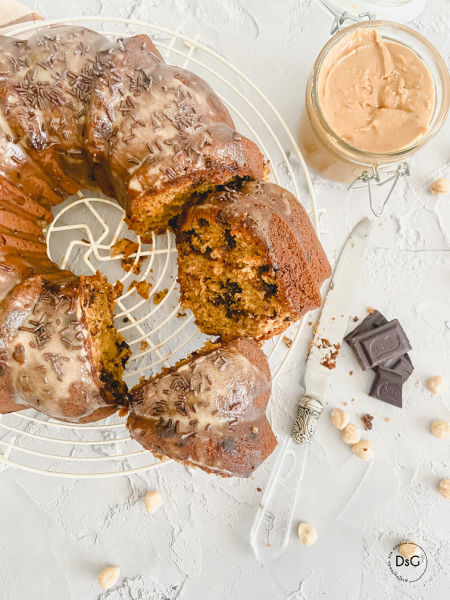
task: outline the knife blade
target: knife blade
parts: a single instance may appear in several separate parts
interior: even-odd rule
[[[370,220],[366,218],[359,222],[348,237],[338,260],[323,306],[307,360],[303,380],[305,392],[299,403],[298,412],[291,435],[280,445],[275,463],[251,529],[250,542],[258,562],[263,565],[271,563],[280,557],[287,545],[292,524],[293,513],[298,499],[309,453],[309,449],[323,405],[326,393],[348,322],[349,313],[368,241],[370,226]]]
[[[370,228],[370,220],[366,218],[357,224],[347,239],[337,263],[329,289],[325,299],[307,360],[303,380],[305,392],[299,404],[299,409],[292,433],[292,438],[295,443],[299,444],[312,439],[317,424],[317,420],[323,408],[323,402],[336,361],[348,322],[349,312],[364,256],[365,249],[367,245]]]

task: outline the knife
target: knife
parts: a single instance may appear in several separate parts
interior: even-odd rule
[[[323,406],[326,393],[348,322],[349,313],[368,241],[371,220],[365,218],[357,224],[347,239],[338,261],[325,299],[306,364],[303,380],[305,392],[299,403],[298,412],[291,435],[280,446],[277,457],[251,529],[250,542],[258,562],[263,565],[271,563],[279,558],[287,546],[293,516],[305,470],[310,447]]]

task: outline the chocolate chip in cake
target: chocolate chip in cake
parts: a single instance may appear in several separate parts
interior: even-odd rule
[[[230,229],[225,229],[224,234],[225,240],[227,244],[228,248],[233,249],[236,247],[236,236],[231,234],[231,233]]]

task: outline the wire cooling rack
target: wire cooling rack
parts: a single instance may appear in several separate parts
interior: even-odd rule
[[[69,268],[78,274],[90,274],[100,269],[113,284],[117,281],[122,293],[116,300],[115,323],[131,347],[132,355],[127,365],[126,380],[130,387],[143,376],[148,377],[165,366],[169,366],[203,344],[208,338],[199,332],[193,321],[193,314],[180,308],[176,274],[176,250],[172,233],[153,235],[151,244],[143,244],[138,236],[126,227],[123,208],[106,197],[88,192],[68,199],[56,209],[55,219],[46,232],[49,256],[62,267]],[[167,62],[191,69],[210,83],[230,111],[238,129],[256,142],[270,162],[272,180],[292,191],[308,209],[315,227],[319,232],[319,214],[307,169],[296,143],[279,113],[270,101],[246,75],[212,49],[178,31],[134,21],[91,17],[80,17],[68,20],[62,19],[13,26],[7,29],[7,35],[25,37],[36,30],[58,24],[84,25],[109,36],[124,36],[145,33],[150,35]],[[89,478],[112,477],[160,467],[170,461],[157,460],[129,437],[124,418],[115,415],[103,421],[86,425],[75,425],[57,422],[33,410],[29,410],[0,416],[0,470],[11,467],[50,476],[70,478]],[[304,320],[292,326],[284,335],[268,341],[265,345],[274,380],[278,377],[294,349],[303,329]],[[125,253],[118,253],[125,238]]]

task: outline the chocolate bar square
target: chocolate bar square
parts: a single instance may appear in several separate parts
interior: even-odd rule
[[[374,312],[370,314],[354,329],[345,336],[343,340],[350,344],[351,346],[351,342],[354,337],[372,330],[386,324],[388,322],[386,318],[376,309]]]
[[[402,408],[402,390],[403,380],[401,375],[391,369],[380,366],[376,374],[369,392],[370,396],[398,407]]]
[[[414,369],[413,365],[410,358],[408,354],[403,354],[400,358],[388,360],[380,365],[373,368],[375,372],[381,367],[388,368],[396,372],[402,376],[403,383],[407,382],[406,381],[412,373]]]
[[[352,347],[363,370],[377,366],[388,361],[396,359],[407,353],[411,348],[409,341],[403,329],[396,318],[386,324],[361,334],[352,338]]]

